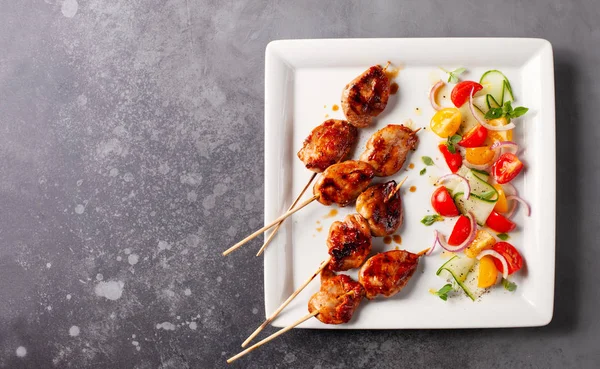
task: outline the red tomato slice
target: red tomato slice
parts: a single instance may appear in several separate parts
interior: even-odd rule
[[[476,82],[472,81],[464,81],[457,84],[453,89],[451,93],[451,100],[456,107],[461,107],[467,100],[471,94],[474,94],[483,89],[482,85]]]
[[[463,136],[462,140],[458,142],[458,146],[459,145],[466,148],[471,148],[484,146],[484,143],[487,137],[488,133],[486,128],[480,125],[469,131],[465,136]]]
[[[463,215],[461,215],[457,221],[450,236],[448,240],[448,244],[455,246],[459,245],[467,239],[471,231],[471,226],[469,218]]]
[[[436,212],[442,216],[453,217],[459,215],[459,212],[451,196],[445,186],[441,186],[436,189],[432,195],[431,202],[433,208]]]
[[[438,147],[441,153],[442,153],[447,164],[452,173],[456,173],[460,168],[462,165],[462,157],[459,152],[453,153],[455,154],[450,153],[450,152],[445,144],[440,144]]]
[[[519,174],[523,168],[523,164],[515,154],[509,153],[503,153],[494,164],[492,170],[493,175],[497,182],[497,183],[504,184],[509,182],[515,178]]]
[[[521,269],[523,265],[523,258],[514,246],[506,242],[498,242],[492,246],[492,249],[496,251],[505,257],[508,265],[508,274],[512,274],[517,271]],[[502,263],[494,257],[494,263],[497,269],[501,272],[503,271]]]
[[[492,211],[486,221],[486,225],[490,228],[499,233],[508,233],[515,229],[516,224],[507,218],[495,211]]]

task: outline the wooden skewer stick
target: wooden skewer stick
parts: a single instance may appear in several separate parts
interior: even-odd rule
[[[227,360],[228,364],[234,361],[252,351],[275,338],[283,334],[292,329],[298,325],[320,313],[317,309],[311,313],[303,317],[297,321],[286,327],[278,331],[243,351]]]
[[[323,269],[328,265],[331,260],[331,256],[323,262],[322,263],[315,273],[307,280],[291,295],[283,302],[281,306],[259,326],[242,344],[241,347],[246,347],[250,341],[252,341],[266,326],[272,322],[291,301],[312,281],[316,276],[320,274]]]
[[[266,248],[270,243],[278,231],[285,220],[285,219],[281,221],[280,221],[275,228],[271,233],[257,253],[256,256],[260,256],[264,251]],[[292,210],[307,190],[314,179],[316,177],[317,173],[313,173],[313,174],[308,182],[304,188],[295,200],[291,205],[288,210]]]
[[[417,133],[423,128],[420,127],[418,128],[412,132],[416,134]]]
[[[421,256],[422,256],[429,251],[430,248],[426,248],[428,249],[425,249],[416,254],[417,255],[420,257]]]
[[[285,219],[294,213],[300,210],[318,198],[316,195],[302,203],[297,207],[293,209],[288,211],[270,223],[248,236],[222,253],[223,257],[229,254],[246,243],[264,232],[274,226],[281,221]]]
[[[383,67],[383,71],[386,71],[389,66],[390,66],[391,62],[392,61],[387,61],[387,62],[384,68]]]
[[[385,200],[385,202],[386,202],[393,197],[405,182],[407,180],[408,176],[407,176],[399,183],[398,183],[394,189],[388,196]]]

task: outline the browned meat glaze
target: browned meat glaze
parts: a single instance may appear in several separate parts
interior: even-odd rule
[[[403,218],[402,200],[400,195],[400,191],[395,191],[396,182],[392,180],[385,183],[375,184],[360,194],[356,201],[356,209],[358,213],[367,220],[372,235],[376,237],[381,237],[393,234],[402,224]]]
[[[350,214],[344,218],[344,222],[338,221],[334,222],[330,227],[327,241],[328,251],[332,258],[328,265],[329,269],[335,271],[343,271],[361,266],[371,251],[372,247],[370,230],[367,222],[360,214]]]
[[[360,160],[371,164],[375,170],[375,175],[382,177],[390,176],[398,172],[403,166],[407,157],[409,150],[415,150],[418,142],[418,137],[414,131],[402,125],[389,125],[374,133],[366,143],[366,149],[360,157]]]
[[[301,161],[305,164],[306,168],[314,172],[320,173],[330,166],[343,160],[348,154],[356,142],[358,134],[357,128],[349,124],[343,120],[329,119],[312,130],[310,134],[305,140],[302,148],[298,151],[297,155]]]
[[[385,108],[387,104],[390,92],[390,80],[386,75],[384,70],[381,66],[377,65],[371,67],[353,80],[344,88],[342,95],[342,106],[344,113],[350,124],[356,127],[361,128],[369,126],[373,118],[381,113]]]
[[[373,299],[380,294],[386,297],[389,297],[399,292],[407,283],[413,275],[418,265],[419,255],[402,250],[394,250],[378,254],[368,259],[359,271],[359,281],[365,290],[367,299]]]
[[[321,284],[320,291],[314,294],[310,299],[308,305],[309,312],[320,311],[316,318],[326,324],[342,324],[350,321],[354,312],[364,297],[364,290],[360,283],[345,275],[337,275],[331,271],[326,269],[321,272]]]
[[[335,203],[343,207],[354,201],[370,184],[374,175],[373,167],[369,164],[361,161],[348,160],[337,164],[332,165],[324,171],[313,188],[313,194],[317,196],[317,200],[324,205],[329,205]]]

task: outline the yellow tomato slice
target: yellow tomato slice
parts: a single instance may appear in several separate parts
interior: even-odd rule
[[[465,158],[469,163],[476,165],[481,165],[486,164],[493,160],[494,156],[495,156],[495,152],[488,147],[484,146],[482,147],[468,148],[466,149]]]
[[[458,130],[462,121],[462,116],[459,110],[455,108],[445,108],[438,111],[432,118],[430,124],[431,130],[441,138],[446,138],[451,136],[455,134]]]
[[[512,130],[502,131],[496,131],[488,130],[488,135],[485,142],[485,145],[490,146],[495,142],[504,141],[512,141]],[[493,119],[488,121],[488,124],[495,126],[502,126],[508,124],[507,118],[503,117],[501,118]]]
[[[478,280],[478,287],[483,288],[487,288],[495,284],[497,280],[498,272],[493,260],[493,257],[486,255],[480,259],[479,271]]]
[[[497,191],[499,196],[494,208],[494,210],[500,213],[504,213],[508,212],[508,203],[506,197],[506,195],[501,184],[494,184],[493,186]]]

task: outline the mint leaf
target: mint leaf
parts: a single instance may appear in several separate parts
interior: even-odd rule
[[[447,295],[451,290],[452,292],[453,288],[451,284],[446,284],[436,292],[435,291],[435,295],[436,295],[442,299],[442,300],[447,301],[448,295]]]
[[[442,219],[444,218],[437,214],[433,214],[435,215],[429,215],[424,217],[421,221],[421,223],[427,226],[429,226],[438,221],[444,220]]]
[[[507,291],[513,292],[517,289],[517,285],[513,282],[511,282],[506,279],[502,279],[502,284]]]
[[[499,118],[503,116],[503,112],[502,108],[492,108],[485,114],[484,118],[487,120],[495,119]]]
[[[422,156],[422,158],[421,158],[425,165],[430,166],[431,166],[435,165],[433,160],[430,157],[426,156]]]
[[[505,233],[500,233],[502,234],[497,234],[497,237],[502,240],[505,241],[509,239],[509,235]]]
[[[449,138],[449,142],[456,144],[462,140],[462,136],[456,134]]]
[[[451,154],[455,154],[456,153],[456,149],[454,145],[450,143],[447,143],[446,145],[448,149],[448,150]]]
[[[466,68],[460,67],[462,68],[458,68],[451,72],[453,74],[456,76],[457,76],[465,72],[466,70]]]
[[[516,118],[521,116],[527,113],[529,109],[525,107],[517,107],[511,112],[510,117],[512,118]]]
[[[441,67],[438,68],[440,69],[449,75],[447,82],[451,83],[455,83],[459,82],[459,80],[458,76],[466,71],[466,68],[458,68],[453,71],[449,71]]]
[[[497,192],[493,190],[488,191],[478,196],[485,200],[490,200]]]
[[[420,175],[424,175],[426,172],[426,168],[424,168],[420,171]]]

